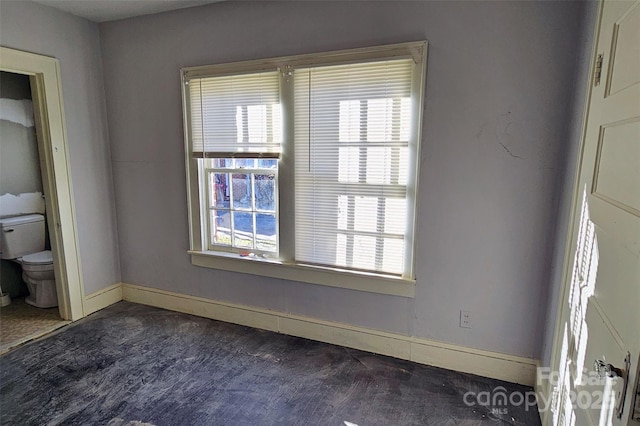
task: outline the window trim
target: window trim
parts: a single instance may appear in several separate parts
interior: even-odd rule
[[[318,266],[301,263],[291,263],[270,259],[265,259],[258,257],[241,257],[233,253],[213,251],[200,251],[188,250],[193,265],[203,267],[266,277],[283,279],[297,282],[315,284],[374,293],[412,298],[415,296],[416,279],[407,279],[397,276],[372,273],[360,271]]]
[[[187,191],[190,254],[192,265],[289,280],[413,298],[415,291],[415,240],[418,198],[417,188],[423,116],[423,102],[426,83],[426,60],[428,43],[423,41],[405,43],[239,62],[182,68],[181,74]],[[412,198],[413,213],[404,244],[412,246],[409,273],[403,277],[385,274],[304,264],[294,261],[295,243],[295,228],[279,234],[279,255],[281,260],[264,259],[256,257],[242,257],[234,253],[210,251],[206,245],[206,233],[209,226],[204,226],[200,199],[206,199],[206,185],[199,185],[199,166],[191,151],[189,99],[187,84],[190,79],[234,74],[251,73],[279,69],[281,78],[281,94],[288,102],[283,101],[283,146],[278,169],[278,190],[279,196],[278,221],[296,217],[294,196],[286,195],[295,193],[295,178],[293,143],[294,125],[292,112],[286,109],[293,107],[293,84],[288,84],[293,68],[302,67],[344,64],[411,57],[416,64],[412,77],[412,99],[421,100],[420,104],[412,103],[417,122],[411,128],[410,138],[414,141],[410,158],[415,158],[409,165],[407,187],[408,196]],[[279,230],[284,230],[278,222]]]

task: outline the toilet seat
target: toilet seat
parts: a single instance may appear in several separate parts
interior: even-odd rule
[[[52,275],[54,269],[52,255],[50,250],[39,252],[26,255],[18,259],[18,261],[22,266],[22,270],[29,273],[36,279],[49,279],[47,275]],[[44,275],[39,273],[47,273]]]
[[[44,265],[53,263],[52,254],[50,250],[46,250],[44,251],[38,252],[26,255],[21,258],[23,265]]]
[[[57,306],[57,301],[52,253],[49,250],[28,254],[18,259],[22,266],[23,273],[22,275],[23,281],[27,284],[30,294],[25,300],[28,304],[41,308],[48,308]]]

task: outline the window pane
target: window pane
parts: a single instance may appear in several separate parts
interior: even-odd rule
[[[385,200],[384,231],[386,233],[404,235],[406,228],[406,217],[407,203],[406,199],[396,198],[390,198]]]
[[[234,230],[234,247],[245,248],[253,248],[253,234],[254,230],[253,223],[253,217],[251,213],[239,212],[233,212]]]
[[[236,164],[236,168],[255,168],[256,159],[236,159],[235,162]]]
[[[211,173],[212,178],[211,187],[213,192],[212,197],[213,203],[213,207],[219,207],[228,208],[230,207],[228,182],[229,174],[223,173]]]
[[[352,100],[350,101],[340,101],[339,118],[339,138],[340,142],[355,142],[360,141],[360,100]]]
[[[383,263],[383,269],[392,273],[401,273],[404,268],[404,240],[400,239],[384,238]]]
[[[266,112],[267,110],[266,105],[247,105],[248,131],[248,139],[250,143],[262,142],[263,140],[267,140],[267,116]]]
[[[338,206],[337,229],[342,230],[347,230],[348,222],[348,196],[344,195],[340,195],[338,198]]]
[[[233,159],[229,158],[218,158],[213,160],[213,167],[216,168],[233,168]]]
[[[269,251],[276,251],[277,246],[276,241],[276,216],[273,214],[256,214],[256,248],[260,250]]]
[[[363,269],[368,269],[370,270],[375,269],[376,237],[357,235],[353,235],[353,267]]]
[[[359,170],[360,162],[359,147],[339,147],[339,153],[338,164],[339,168],[338,177],[338,182],[349,183],[357,183],[359,180]]]
[[[354,230],[358,231],[375,232],[377,231],[377,218],[378,198],[372,197],[355,197],[355,202],[354,209],[355,207],[354,222]]]
[[[404,97],[400,98],[372,99],[367,101],[367,137],[369,141],[377,142],[408,141],[410,132],[411,116],[411,103],[410,98]]]
[[[372,99],[367,102],[367,139],[370,141],[380,142],[391,141],[392,139],[393,121],[393,99]]]
[[[211,241],[215,244],[227,245],[231,245],[230,218],[230,214],[228,211],[212,210],[211,213]]]
[[[271,174],[254,174],[255,185],[256,209],[259,210],[275,211],[275,175]]]
[[[251,179],[250,174],[232,174],[233,184],[233,209],[250,209],[252,205],[252,194]]]
[[[398,161],[393,162],[391,154],[393,149],[389,147],[369,147],[367,151],[366,178],[366,182],[372,184],[390,184],[392,175],[398,175]]]
[[[277,186],[277,176],[278,159],[241,158],[231,159],[216,158],[207,160],[206,167],[225,168],[229,171],[209,171],[207,175],[211,213],[209,243],[215,245],[226,245],[241,249],[254,249],[266,252],[277,253],[278,247]],[[264,173],[248,173],[238,167],[264,170]],[[233,233],[231,223],[233,217]]]
[[[344,234],[337,234],[336,239],[336,257],[335,261],[337,266],[347,266],[347,236]]]
[[[410,136],[411,124],[411,98],[405,97],[401,99],[401,107],[400,130],[400,141],[408,141]]]
[[[273,169],[277,168],[277,160],[275,159],[259,159],[258,162],[258,168],[263,169]]]
[[[407,147],[403,147],[399,149],[399,169],[398,184],[403,185],[407,185],[408,173],[409,155],[409,151]]]

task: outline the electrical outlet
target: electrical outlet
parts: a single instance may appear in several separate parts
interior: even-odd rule
[[[465,311],[461,310],[460,313],[460,327],[465,328],[472,328],[471,312],[469,311]]]

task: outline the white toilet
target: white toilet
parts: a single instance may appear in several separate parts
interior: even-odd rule
[[[45,227],[44,216],[40,214],[31,214],[19,216],[0,219],[0,258],[14,261],[22,265],[22,277],[28,287],[30,294],[25,301],[29,304],[41,308],[49,308],[58,306],[52,255],[50,250],[45,250]]]

